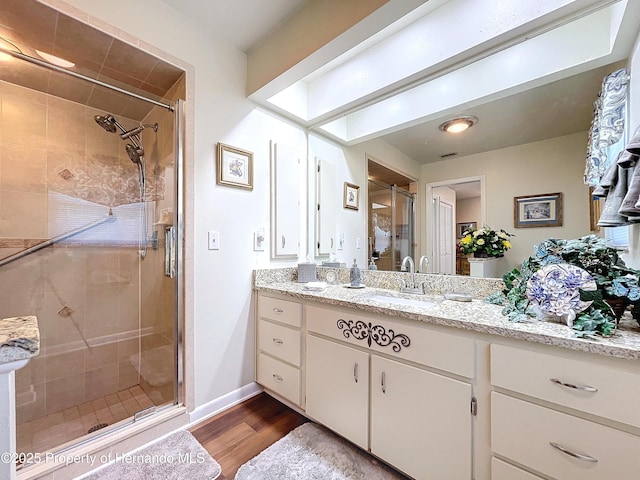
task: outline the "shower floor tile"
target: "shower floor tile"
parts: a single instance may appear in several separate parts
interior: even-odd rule
[[[150,407],[154,404],[140,386],[136,386],[81,404],[77,406],[24,423],[17,425],[17,453],[41,453],[77,439],[86,435],[90,428],[103,423],[111,425],[131,417],[136,412]]]

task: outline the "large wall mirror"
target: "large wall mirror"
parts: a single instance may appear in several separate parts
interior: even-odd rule
[[[425,252],[429,256],[432,273],[467,274],[465,259],[456,258],[455,246],[459,236],[458,228],[463,224],[489,225],[494,228],[502,228],[515,235],[512,248],[501,261],[501,274],[517,266],[533,252],[533,246],[546,238],[575,238],[592,233],[603,236],[603,230],[592,230],[590,223],[588,186],[583,181],[589,129],[593,118],[593,106],[605,76],[627,64],[621,61],[472,107],[460,108],[461,113],[477,116],[479,122],[462,134],[446,134],[437,127],[455,114],[447,114],[418,125],[379,137],[421,164],[421,192],[425,206],[423,229],[416,243],[420,253]],[[514,228],[514,197],[549,193],[563,192],[564,221],[560,227]],[[486,193],[482,198],[480,184],[459,179],[485,177]],[[443,187],[440,191],[428,189],[427,184]]]
[[[433,273],[465,274],[455,249],[463,225],[488,226],[513,233],[512,247],[501,260],[500,274],[520,265],[533,251],[533,246],[547,238],[575,238],[592,233],[603,235],[607,233],[594,228],[590,213],[589,187],[584,181],[589,131],[594,115],[594,106],[606,75],[628,66],[638,38],[638,2],[623,1],[573,12],[570,16],[541,19],[537,27],[527,22],[531,34],[512,32],[511,42],[495,43],[481,51],[464,50],[468,61],[459,63],[450,56],[450,66],[425,60],[425,69],[385,87],[375,85],[376,76],[361,75],[356,78],[373,82],[370,97],[358,96],[366,87],[355,81],[350,103],[332,97],[331,87],[340,74],[365,71],[363,61],[372,69],[394,65],[395,58],[384,58],[382,47],[345,60],[344,64],[311,77],[310,98],[319,101],[330,96],[337,107],[310,120],[312,131],[333,140],[342,150],[344,162],[336,163],[337,179],[367,186],[367,211],[358,214],[337,210],[337,233],[346,232],[344,260],[356,257],[362,262],[376,256],[379,269],[395,270],[404,255],[428,256]],[[552,194],[562,193],[563,222],[526,228],[514,219],[514,199]],[[395,187],[396,205],[391,207],[394,190],[368,180],[368,155],[395,172],[410,172],[418,187],[412,194],[415,222],[402,222],[396,197],[404,192],[397,181],[381,182]],[[448,133],[440,126],[459,115],[478,119],[463,133]],[[467,178],[484,178],[484,194],[471,192],[472,182],[458,182]],[[627,134],[638,126],[626,124]],[[632,57],[636,69],[640,53]],[[398,49],[387,49],[398,57]],[[444,11],[433,11],[434,18]]]

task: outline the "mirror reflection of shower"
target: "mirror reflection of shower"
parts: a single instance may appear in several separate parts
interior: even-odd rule
[[[141,205],[140,214],[142,222],[139,243],[139,252],[142,259],[146,258],[147,244],[147,218],[145,197],[146,189],[146,168],[143,145],[140,135],[144,129],[149,128],[156,132],[158,129],[158,124],[142,124],[129,130],[125,129],[110,113],[103,115],[96,115],[93,120],[105,130],[110,133],[116,133],[120,130],[120,137],[124,140],[128,140],[125,149],[129,158],[138,168],[140,191],[140,201]]]

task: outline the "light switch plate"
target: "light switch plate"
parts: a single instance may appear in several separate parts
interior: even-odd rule
[[[209,231],[208,234],[208,249],[211,250],[219,250],[220,248],[220,233],[217,231]]]

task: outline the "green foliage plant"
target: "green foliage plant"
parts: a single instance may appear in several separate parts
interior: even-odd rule
[[[533,306],[527,298],[526,292],[528,279],[542,267],[552,264],[567,263],[580,267],[590,273],[596,282],[598,290],[590,291],[580,290],[580,298],[584,301],[592,301],[591,305],[583,312],[578,313],[573,325],[577,336],[594,335],[611,336],[616,329],[617,317],[612,306],[617,304],[618,308],[625,309],[631,305],[633,318],[640,324],[640,290],[639,279],[640,271],[628,267],[620,257],[617,250],[609,245],[605,239],[592,235],[568,240],[550,238],[534,246],[534,255],[525,260],[519,269],[514,269],[503,276],[505,286],[504,290],[487,298],[487,302],[504,305],[502,313],[512,321],[527,321],[536,316]]]

